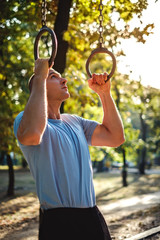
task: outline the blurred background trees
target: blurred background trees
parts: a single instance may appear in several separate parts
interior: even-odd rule
[[[28,86],[27,82],[33,71],[34,62],[33,49],[34,40],[37,33],[41,26],[41,1],[11,0],[4,0],[1,2],[0,19],[0,122],[0,163],[4,162],[5,157],[10,169],[10,181],[13,182],[14,176],[12,165],[14,158],[24,162],[16,141],[13,131],[13,123],[17,114],[24,109],[26,103],[29,96]],[[47,26],[55,30],[59,42],[58,53],[55,62],[55,69],[62,73],[68,80],[68,86],[72,97],[62,105],[61,111],[79,115],[86,118],[102,121],[102,110],[100,101],[97,95],[88,88],[85,67],[85,63],[92,50],[97,46],[99,37],[98,32],[99,23],[98,18],[99,14],[98,7],[99,1],[93,0],[88,1],[82,0],[54,0],[56,1],[47,0]],[[112,93],[124,122],[126,141],[122,146],[116,149],[110,148],[96,148],[90,147],[91,157],[95,167],[99,162],[101,166],[102,171],[109,161],[109,166],[116,162],[123,163],[123,170],[131,162],[138,167],[141,174],[145,174],[145,166],[153,163],[153,159],[160,155],[160,90],[150,87],[146,87],[141,84],[141,80],[135,81],[128,75],[123,75],[117,71],[112,79]],[[126,55],[121,48],[121,43],[122,39],[135,38],[139,42],[145,43],[146,36],[150,34],[154,26],[152,22],[144,27],[141,19],[143,10],[147,8],[147,0],[140,0],[136,3],[130,0],[112,1],[104,1],[104,8],[103,12],[104,18],[103,22],[105,47],[114,52],[118,63],[120,55]],[[110,71],[110,60],[107,55],[100,54],[95,57],[91,64],[92,72]],[[50,41],[48,36],[44,36],[41,45],[41,55],[47,57],[50,50]],[[131,29],[129,24],[135,15],[136,15],[141,27],[137,28]],[[13,183],[9,187],[8,194],[13,194]],[[114,19],[116,15],[117,22]]]

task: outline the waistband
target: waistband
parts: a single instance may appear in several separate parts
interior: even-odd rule
[[[96,205],[94,207],[84,208],[74,208],[66,207],[58,208],[44,209],[40,208],[40,212],[43,214],[47,213],[50,214],[48,213],[63,214],[89,214],[87,213],[92,212],[98,209]]]

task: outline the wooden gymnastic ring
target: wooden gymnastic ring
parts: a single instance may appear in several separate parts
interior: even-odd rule
[[[91,54],[87,60],[86,65],[86,71],[89,77],[92,78],[92,74],[89,67],[90,62],[93,56],[99,53],[106,53],[111,56],[113,64],[112,67],[111,71],[107,77],[106,83],[110,78],[111,78],[115,71],[116,67],[116,61],[115,57],[112,52],[111,52],[106,48],[98,48],[94,50],[93,50]]]
[[[40,39],[43,34],[43,33],[47,32],[50,33],[52,41],[52,51],[49,61],[49,67],[50,67],[54,64],[54,60],[56,56],[57,52],[57,45],[58,45],[56,36],[54,31],[46,26],[44,25],[40,30],[37,35],[35,40],[34,47],[34,58],[36,61],[38,57],[39,59],[39,45],[38,47],[39,41]]]

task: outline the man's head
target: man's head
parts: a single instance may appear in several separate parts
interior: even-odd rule
[[[63,101],[70,97],[70,95],[68,91],[67,84],[66,86],[67,80],[64,78],[62,78],[61,74],[56,71],[52,68],[49,71],[49,72],[46,83],[47,91],[47,95],[48,101],[56,100]],[[34,80],[35,75],[33,74],[30,78],[28,84],[30,92],[31,93]]]

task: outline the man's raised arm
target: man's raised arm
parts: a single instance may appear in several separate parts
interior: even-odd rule
[[[117,108],[111,95],[111,91],[110,90],[111,84],[110,80],[105,83],[105,81],[107,78],[107,74],[105,73],[106,74],[101,74],[99,75],[93,74],[92,79],[88,80],[89,87],[96,92],[99,96],[101,100],[103,108],[103,114],[104,112],[102,124],[99,124],[95,129],[92,136],[92,140],[91,142],[93,146],[104,146],[117,147],[123,143],[125,141],[124,134],[123,124],[119,113]]]
[[[30,96],[27,104],[25,108],[23,116],[17,132],[17,136],[20,143],[26,145],[38,145],[40,142],[44,132],[46,126],[47,120],[47,97],[46,84],[46,80],[48,76],[49,69],[48,64],[48,59],[37,59],[35,63],[35,75],[32,84],[32,88]]]

